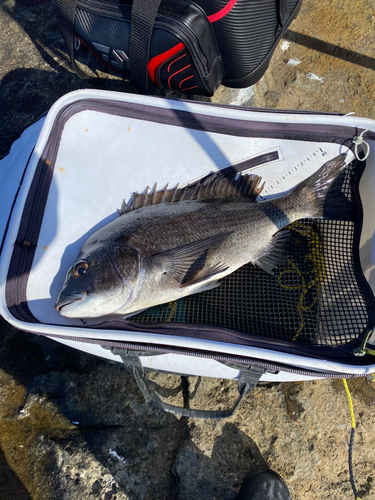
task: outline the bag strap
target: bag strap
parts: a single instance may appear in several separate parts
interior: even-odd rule
[[[149,53],[152,34],[157,12],[160,4],[160,0],[133,0],[131,16],[131,29],[129,45],[129,56],[131,67],[132,79],[142,92],[148,89],[149,82],[148,71]]]
[[[136,85],[143,91],[147,91],[149,83],[148,70],[149,53],[152,34],[157,13],[161,0],[133,0],[131,19],[131,29],[129,45],[129,57],[131,66],[132,78]],[[56,0],[56,15],[62,34],[67,45],[69,56],[74,70],[83,80],[89,77],[78,67],[74,57],[74,23],[77,5],[77,0]]]
[[[280,36],[278,35],[284,30],[285,24],[288,21],[289,17],[287,14],[288,5],[287,4],[287,0],[277,0],[276,4],[278,20],[278,27],[276,32],[276,36]]]
[[[238,381],[238,389],[239,395],[233,406],[229,409],[216,411],[191,409],[168,404],[161,401],[159,397],[155,391],[150,391],[146,386],[143,368],[138,354],[123,348],[114,347],[110,349],[114,354],[119,355],[127,369],[134,377],[146,403],[156,408],[176,415],[190,418],[211,419],[221,419],[228,418],[234,415],[238,407],[246,395],[254,389],[260,378],[265,372],[264,368],[256,366],[245,366],[233,363],[223,363],[241,370],[241,375]]]
[[[70,58],[73,69],[79,77],[83,79],[87,79],[88,77],[78,66],[75,61],[74,54],[74,23],[77,4],[77,0],[56,0],[56,17],[59,24],[60,28],[68,49],[68,54]]]

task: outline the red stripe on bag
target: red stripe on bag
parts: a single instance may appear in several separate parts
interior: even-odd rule
[[[235,4],[236,4],[237,0],[229,0],[229,1],[225,7],[216,13],[209,16],[208,17],[209,23],[213,23],[221,19],[231,11]]]
[[[164,53],[157,55],[149,61],[148,66],[148,72],[151,79],[154,84],[157,85],[156,77],[156,73],[158,66],[164,62],[168,58],[172,56],[184,48],[186,46],[181,42]],[[221,19],[227,15],[233,8],[238,0],[229,0],[227,4],[218,12],[207,17],[210,23],[213,23]]]
[[[184,45],[181,41],[180,43],[163,53],[156,56],[149,61],[148,65],[148,69],[149,75],[153,83],[157,85],[156,77],[156,73],[157,67],[161,64],[168,58],[172,56],[184,48]]]
[[[171,90],[172,90],[172,88],[170,84],[170,81],[172,77],[181,72],[189,67],[191,67],[191,64],[188,65],[183,68],[182,68],[171,75],[168,79],[168,85]]]

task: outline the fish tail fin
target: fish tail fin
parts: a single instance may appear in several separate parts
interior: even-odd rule
[[[352,208],[352,204],[343,191],[347,154],[343,153],[328,161],[316,172],[294,188],[293,193],[307,206],[311,216],[317,218],[346,219]]]

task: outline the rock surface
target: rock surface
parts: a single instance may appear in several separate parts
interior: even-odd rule
[[[333,380],[261,385],[243,402],[235,416],[226,421],[204,421],[173,417],[146,406],[135,383],[123,366],[109,363],[66,347],[53,341],[17,331],[0,318],[0,498],[4,500],[139,499],[234,499],[247,472],[270,467],[282,475],[295,500],[334,499],[352,498],[348,468],[348,449],[350,430],[350,414],[342,381]],[[375,119],[375,34],[375,0],[356,2],[349,0],[305,0],[301,11],[281,42],[264,77],[250,89],[237,90],[220,87],[210,101],[272,108],[303,109],[350,113]],[[0,74],[1,154],[5,154],[14,140],[62,95],[71,90],[93,87],[127,92],[136,90],[116,77],[92,81],[80,80],[70,69],[64,44],[56,25],[51,5],[45,0],[2,0],[0,4]],[[359,496],[365,500],[375,499],[374,473],[375,453],[374,423],[375,383],[361,378],[349,381],[358,423],[353,452],[353,463]],[[211,379],[197,380],[159,374],[150,376],[150,382],[168,403],[179,404],[188,399],[192,407],[214,408],[228,405],[236,398],[235,382]]]

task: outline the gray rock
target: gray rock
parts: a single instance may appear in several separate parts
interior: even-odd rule
[[[349,498],[351,494],[347,463],[350,426],[350,416],[342,381],[327,380],[290,384],[260,385],[245,400],[234,417],[226,421],[204,421],[181,418],[155,410],[145,404],[134,381],[121,365],[112,364],[71,349],[50,340],[18,331],[0,320],[0,496],[3,500],[140,499],[233,499],[248,471],[270,467],[282,475],[296,500],[335,499]],[[348,0],[305,0],[300,14],[277,49],[265,76],[252,88],[239,90],[220,87],[211,99],[195,96],[186,98],[219,103],[277,108],[304,109],[349,113],[375,118],[374,57],[375,0],[359,3]],[[137,92],[130,83],[97,71],[101,79],[81,80],[71,71],[64,43],[56,25],[51,4],[46,0],[3,0],[0,4],[0,74],[1,154],[5,154],[15,139],[63,94],[81,88],[97,88],[127,92]],[[353,466],[360,498],[374,500],[373,467],[375,460],[373,424],[374,385],[366,378],[349,381],[358,425],[353,452]],[[209,409],[229,407],[237,396],[236,384],[230,381],[203,379],[198,388],[196,379],[185,380],[175,376],[153,374],[148,382],[169,403]],[[167,93],[168,98],[178,97],[176,93]]]

